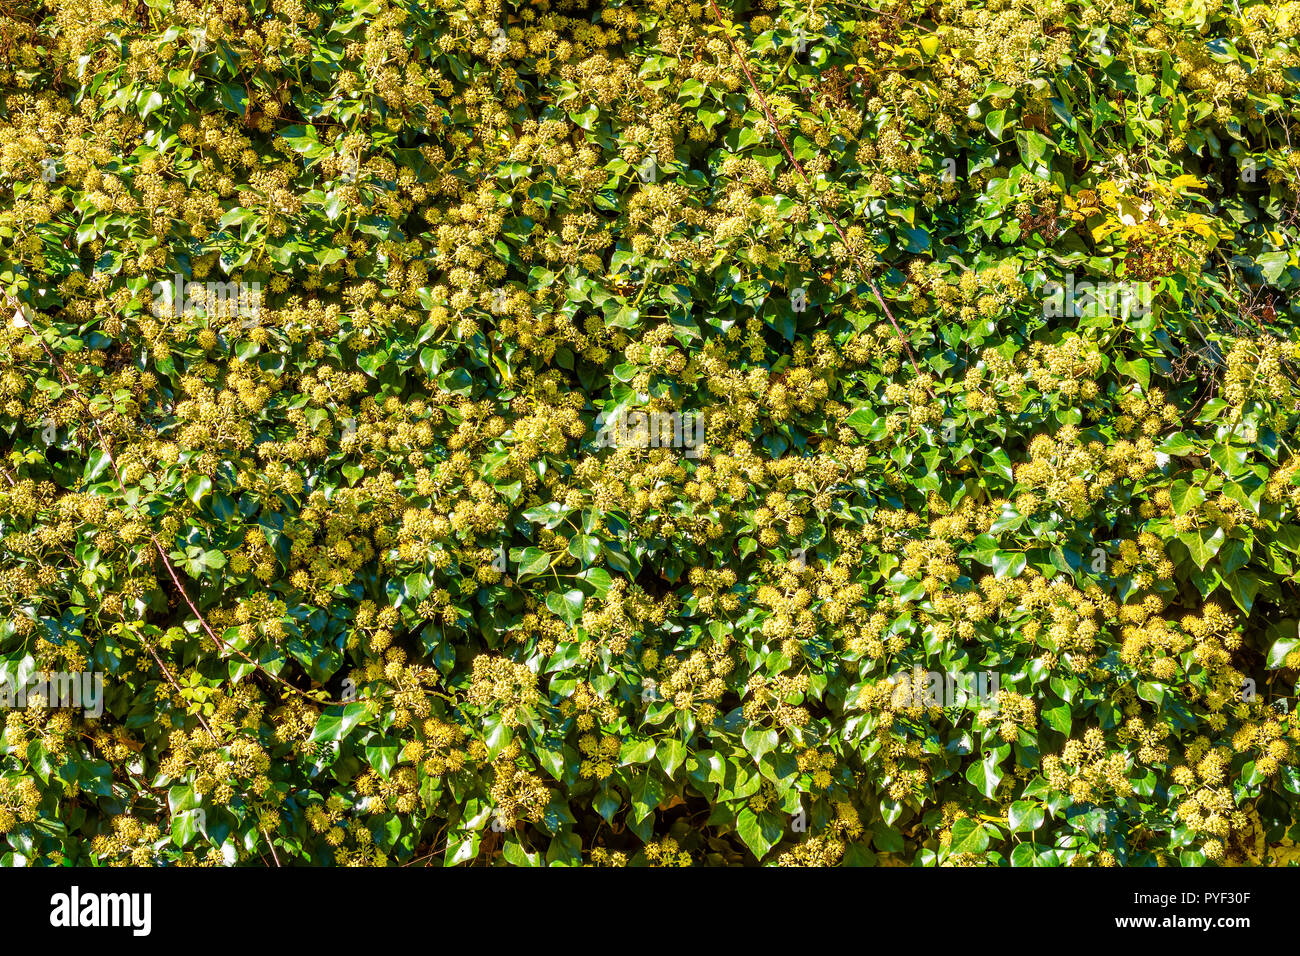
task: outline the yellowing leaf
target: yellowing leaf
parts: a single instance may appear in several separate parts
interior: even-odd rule
[[[1117,202],[1119,213],[1119,218],[1125,225],[1134,226],[1148,218],[1144,209],[1131,199],[1127,198],[1119,198]]]
[[[1110,220],[1092,229],[1092,237],[1094,242],[1099,242],[1116,232],[1121,228],[1121,224],[1113,220]]]

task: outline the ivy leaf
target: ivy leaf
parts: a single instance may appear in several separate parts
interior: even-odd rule
[[[1022,130],[1017,131],[1016,137],[1019,150],[1027,168],[1031,169],[1043,161],[1051,141],[1035,130]]]
[[[656,742],[648,737],[644,739],[624,742],[620,755],[620,763],[624,766],[644,765],[652,760],[656,752]]]
[[[551,558],[547,553],[538,548],[530,547],[523,550],[519,558],[518,573],[517,577],[521,582],[546,572],[550,568]]]
[[[1186,546],[1193,561],[1199,569],[1204,570],[1207,564],[1219,550],[1225,538],[1225,534],[1222,528],[1216,526],[1212,529],[1200,529],[1179,534],[1178,538]]]
[[[592,564],[599,555],[601,550],[601,544],[598,538],[588,535],[576,535],[569,540],[568,552],[581,560],[586,564]]]
[[[1255,575],[1245,571],[1240,571],[1227,579],[1230,593],[1234,601],[1248,615],[1251,610],[1260,587],[1260,579]]]
[[[327,708],[319,717],[310,737],[311,742],[322,743],[341,740],[351,732],[368,712],[368,705],[364,702],[353,702],[344,705]]]
[[[997,788],[1003,778],[1003,773],[999,768],[996,752],[991,751],[980,762],[968,764],[965,775],[967,780],[984,796],[992,799]]]
[[[780,818],[767,812],[756,813],[748,806],[744,806],[737,816],[737,833],[756,858],[762,860],[775,844],[781,839],[783,828]]]
[[[1005,126],[1005,110],[992,110],[986,116],[984,122],[991,136],[995,140],[1000,140]]]
[[[212,488],[212,480],[206,476],[198,475],[189,478],[185,484],[186,495],[197,507],[203,498],[209,494]]]
[[[989,833],[982,824],[968,818],[961,818],[953,822],[951,842],[948,849],[951,854],[963,853],[980,854],[985,852],[988,848],[990,840]]]
[[[162,93],[156,90],[152,90],[141,94],[138,104],[140,111],[141,120],[147,119],[149,115],[161,107],[163,103],[163,98]]]
[[[762,756],[778,746],[779,737],[775,730],[751,727],[746,729],[742,733],[742,741],[746,749],[753,757],[756,762],[761,760]]]
[[[1013,832],[1024,832],[1038,829],[1043,824],[1045,817],[1044,809],[1038,804],[1028,801],[1015,801],[1008,810],[1008,822]]]
[[[546,606],[555,614],[571,627],[576,625],[581,615],[584,599],[583,591],[577,589],[573,589],[563,593],[555,592],[549,593],[546,598]]]
[[[1115,362],[1116,369],[1126,376],[1135,379],[1141,386],[1144,393],[1149,387],[1151,372],[1150,364],[1147,360],[1139,358],[1132,360],[1119,360]]]
[[[1067,736],[1071,733],[1072,722],[1070,704],[1064,703],[1053,707],[1043,709],[1042,714],[1047,723],[1055,730]]]
[[[1183,480],[1175,481],[1170,490],[1170,497],[1175,513],[1180,516],[1186,514],[1201,504],[1206,500],[1205,492],[1198,486],[1191,485]]]
[[[1284,666],[1286,658],[1293,652],[1300,648],[1300,637],[1295,638],[1283,639],[1276,640],[1268,652],[1266,664],[1268,670],[1275,670]]]
[[[1246,565],[1250,561],[1251,543],[1237,539],[1228,539],[1218,553],[1218,558],[1221,569],[1220,574],[1225,580],[1235,572]]]
[[[1023,573],[1027,565],[1027,556],[1022,552],[1008,552],[1000,551],[994,554],[992,565],[996,577],[1016,577]]]
[[[656,748],[656,754],[660,763],[669,777],[673,777],[677,769],[684,761],[688,751],[686,745],[675,739],[668,738],[659,741]]]
[[[887,425],[886,421],[867,408],[858,408],[845,419],[845,424],[851,427],[870,440],[874,441],[884,437],[887,431]]]

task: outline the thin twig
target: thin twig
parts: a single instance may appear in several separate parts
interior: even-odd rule
[[[259,828],[263,836],[266,840],[276,867],[281,867],[282,865],[279,860],[272,841],[264,828]]]

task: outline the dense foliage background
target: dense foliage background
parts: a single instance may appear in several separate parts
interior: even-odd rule
[[[16,707],[0,712],[2,864],[786,864],[1127,865],[1288,862],[1299,783],[1300,727],[1290,706],[1300,665],[1297,234],[1300,229],[1300,3],[1245,0],[614,3],[478,0],[7,0],[0,21],[0,672],[11,685],[41,671],[102,674],[104,711]],[[650,447],[601,426],[647,411],[703,417],[703,442]],[[997,693],[968,702],[900,696],[891,676],[993,675]],[[1060,309],[1051,295],[1116,282],[1128,299]],[[261,292],[258,312],[221,293],[226,282]]]

